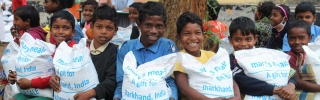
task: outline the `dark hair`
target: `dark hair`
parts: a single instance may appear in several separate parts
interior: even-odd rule
[[[194,23],[198,24],[201,28],[201,29],[203,33],[203,24],[201,18],[195,14],[191,12],[186,12],[182,14],[178,17],[176,24],[177,29],[177,33],[179,36],[181,32],[183,28],[183,27],[189,23],[195,24]]]
[[[284,9],[287,15],[288,16],[286,16],[288,20],[289,20],[291,13],[290,15],[291,11],[290,13],[290,8],[288,6],[281,4],[282,5],[276,6],[272,9],[279,11],[282,16],[285,17],[284,11],[279,7],[280,6]]]
[[[94,11],[93,16],[91,20],[92,24],[94,24],[95,23],[97,19],[104,20],[109,20],[113,22],[115,26],[116,27],[117,27],[118,15],[115,9],[116,8],[110,7],[109,6],[105,4],[99,7]]]
[[[296,28],[302,28],[306,30],[309,37],[310,35],[311,37],[311,30],[310,32],[311,28],[310,26],[306,21],[302,20],[298,19],[299,20],[296,20],[292,22],[288,25],[288,35],[287,35],[288,37],[291,32],[291,29]]]
[[[310,2],[304,1],[300,3],[296,6],[295,11],[295,17],[298,13],[310,11],[314,16],[316,11],[316,10],[315,6]]]
[[[208,0],[207,7],[209,14],[209,20],[216,20],[218,17],[219,11],[220,13],[221,6],[219,4],[217,0]]]
[[[271,1],[263,1],[265,2],[260,2],[257,7],[257,11],[262,14],[262,17],[261,18],[265,17],[269,17],[271,15],[272,9],[276,6],[274,5],[276,4]]]
[[[160,16],[162,19],[165,26],[166,24],[167,17],[166,15],[166,11],[162,4],[159,2],[148,1],[147,3],[143,4],[140,10],[139,11],[139,16],[138,20],[140,24],[147,16]]]
[[[133,7],[134,8],[138,11],[140,10],[143,4],[144,3],[138,2],[134,2],[134,3],[129,6],[129,7]]]
[[[95,0],[89,0],[85,1],[82,5],[82,8],[83,10],[85,6],[88,5],[92,5],[94,9],[95,10],[98,6],[98,2]]]
[[[255,32],[257,32],[256,30],[255,23],[250,18],[246,17],[239,17],[233,20],[232,21],[229,27],[230,37],[231,37],[239,30],[240,30],[242,35],[246,36],[250,34],[253,34],[254,36],[258,33]]]
[[[59,11],[66,8],[71,8],[75,2],[75,0],[50,0],[54,3],[58,3],[59,4],[57,9],[55,10]]]
[[[69,12],[64,10],[60,10],[62,11],[59,11],[53,14],[53,15],[50,19],[50,28],[51,28],[54,21],[56,21],[56,19],[61,18],[61,19],[65,19],[65,20],[69,21],[72,27],[72,29],[75,29],[75,21],[74,16]]]
[[[15,16],[19,16],[24,22],[28,20],[29,18],[30,22],[30,26],[32,27],[35,27],[40,26],[40,20],[39,13],[36,9],[35,7],[27,5],[23,6],[18,7],[14,12],[13,12]]]

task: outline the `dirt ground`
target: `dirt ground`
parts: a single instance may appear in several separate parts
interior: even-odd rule
[[[3,42],[2,44],[0,41],[0,60],[2,57],[5,49],[8,44],[8,43]],[[0,62],[0,71],[4,70],[3,69],[1,61]]]

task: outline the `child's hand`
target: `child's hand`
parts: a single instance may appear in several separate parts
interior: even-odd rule
[[[8,79],[9,83],[14,84],[17,80],[17,76],[16,78],[17,75],[15,71],[10,71],[8,77]]]
[[[32,84],[31,86],[31,80],[29,80],[25,78],[22,78],[18,80],[17,83],[17,84],[20,88],[21,89],[27,89],[31,88]]]
[[[51,78],[49,82],[50,87],[56,92],[60,92],[61,91],[61,87],[59,83],[60,79],[59,77],[54,74],[51,76]]]
[[[73,98],[76,100],[91,100],[89,99],[96,96],[96,94],[95,90],[91,89],[85,92],[80,92],[74,95]]]
[[[280,90],[282,87],[277,88],[275,87],[274,86],[273,94],[277,94],[278,95]]]
[[[15,36],[19,35],[17,28],[14,27],[16,26],[12,26],[10,29],[10,31],[13,37],[17,37]]]
[[[279,92],[279,96],[284,99],[290,99],[288,100],[295,99],[296,95],[295,94],[295,85],[293,83],[289,83],[287,86],[283,86],[280,90]]]

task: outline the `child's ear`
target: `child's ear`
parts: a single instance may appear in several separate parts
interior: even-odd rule
[[[76,35],[75,34],[75,30],[72,30],[72,36]]]
[[[30,23],[30,19],[27,19],[26,22],[27,26],[31,26]]]
[[[311,36],[310,34],[309,39],[308,41],[311,42],[312,40],[312,34]]]
[[[233,44],[232,39],[229,35],[228,37],[229,42],[232,46]]]
[[[316,17],[317,17],[315,13],[314,16],[313,22],[316,22]]]
[[[255,45],[258,40],[258,35],[255,35],[254,38],[254,43]]]
[[[91,23],[90,24],[91,31],[93,29],[94,25],[95,24]]]

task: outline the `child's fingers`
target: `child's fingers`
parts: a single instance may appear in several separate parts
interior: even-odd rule
[[[73,96],[74,100],[77,100],[78,96],[79,96],[78,93]]]

